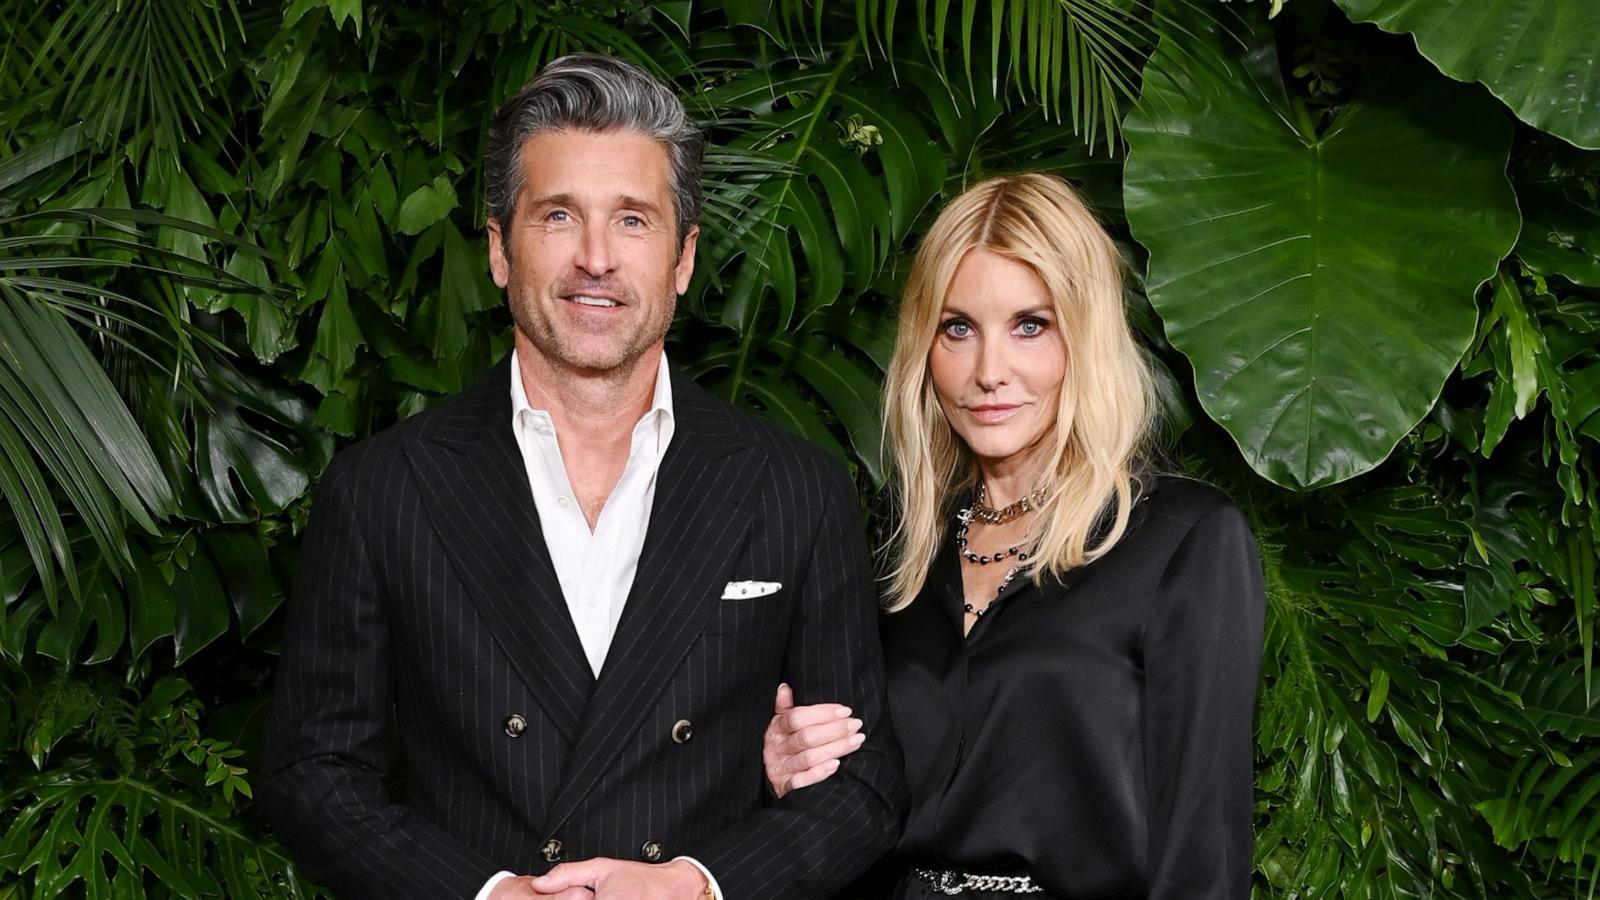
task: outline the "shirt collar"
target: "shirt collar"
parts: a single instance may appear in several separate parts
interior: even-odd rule
[[[675,418],[674,414],[671,375],[664,349],[660,354],[651,406],[634,428],[635,435],[648,424],[654,424],[661,430],[663,451],[670,437]],[[548,411],[531,407],[523,384],[517,351],[513,348],[510,362],[510,392],[512,411],[512,425],[515,430],[523,412],[527,411],[548,421]]]

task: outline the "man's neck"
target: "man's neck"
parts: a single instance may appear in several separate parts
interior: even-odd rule
[[[652,407],[663,347],[659,342],[629,364],[607,372],[575,369],[552,362],[519,332],[515,335],[519,375],[530,407],[550,413],[562,459],[571,486],[591,530],[595,528],[606,501],[619,480],[631,451],[633,428]]]

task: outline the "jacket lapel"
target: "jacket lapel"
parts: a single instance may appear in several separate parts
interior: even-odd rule
[[[733,411],[689,381],[673,373],[675,434],[658,472],[649,526],[633,585],[614,636],[546,827],[559,829],[637,731],[715,609],[754,514],[744,501],[766,465],[766,455],[739,435]]]
[[[508,359],[497,366],[485,380],[450,404],[423,439],[406,445],[436,532],[479,611],[513,667],[569,744],[576,740],[594,681],[545,545],[522,458],[511,429]]]

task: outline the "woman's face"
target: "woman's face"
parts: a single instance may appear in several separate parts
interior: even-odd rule
[[[933,385],[949,423],[982,462],[1024,463],[1052,438],[1067,361],[1066,346],[1048,289],[1031,267],[983,249],[973,249],[960,262],[946,295],[929,361]]]

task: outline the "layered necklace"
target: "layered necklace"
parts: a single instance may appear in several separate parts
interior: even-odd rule
[[[1044,498],[1044,490],[1037,490],[1000,509],[987,506],[985,486],[980,478],[976,486],[972,506],[959,510],[958,517],[961,524],[955,536],[959,554],[969,562],[981,565],[996,563],[1009,557],[1015,559],[1015,563],[1009,567],[996,591],[996,597],[1003,592],[1031,555],[1030,550],[1024,550],[1027,540],[990,554],[978,554],[970,549],[967,538],[968,530],[974,521],[995,525],[1006,524],[1037,508]],[[980,619],[990,607],[979,609],[970,603],[963,603],[963,611]]]

